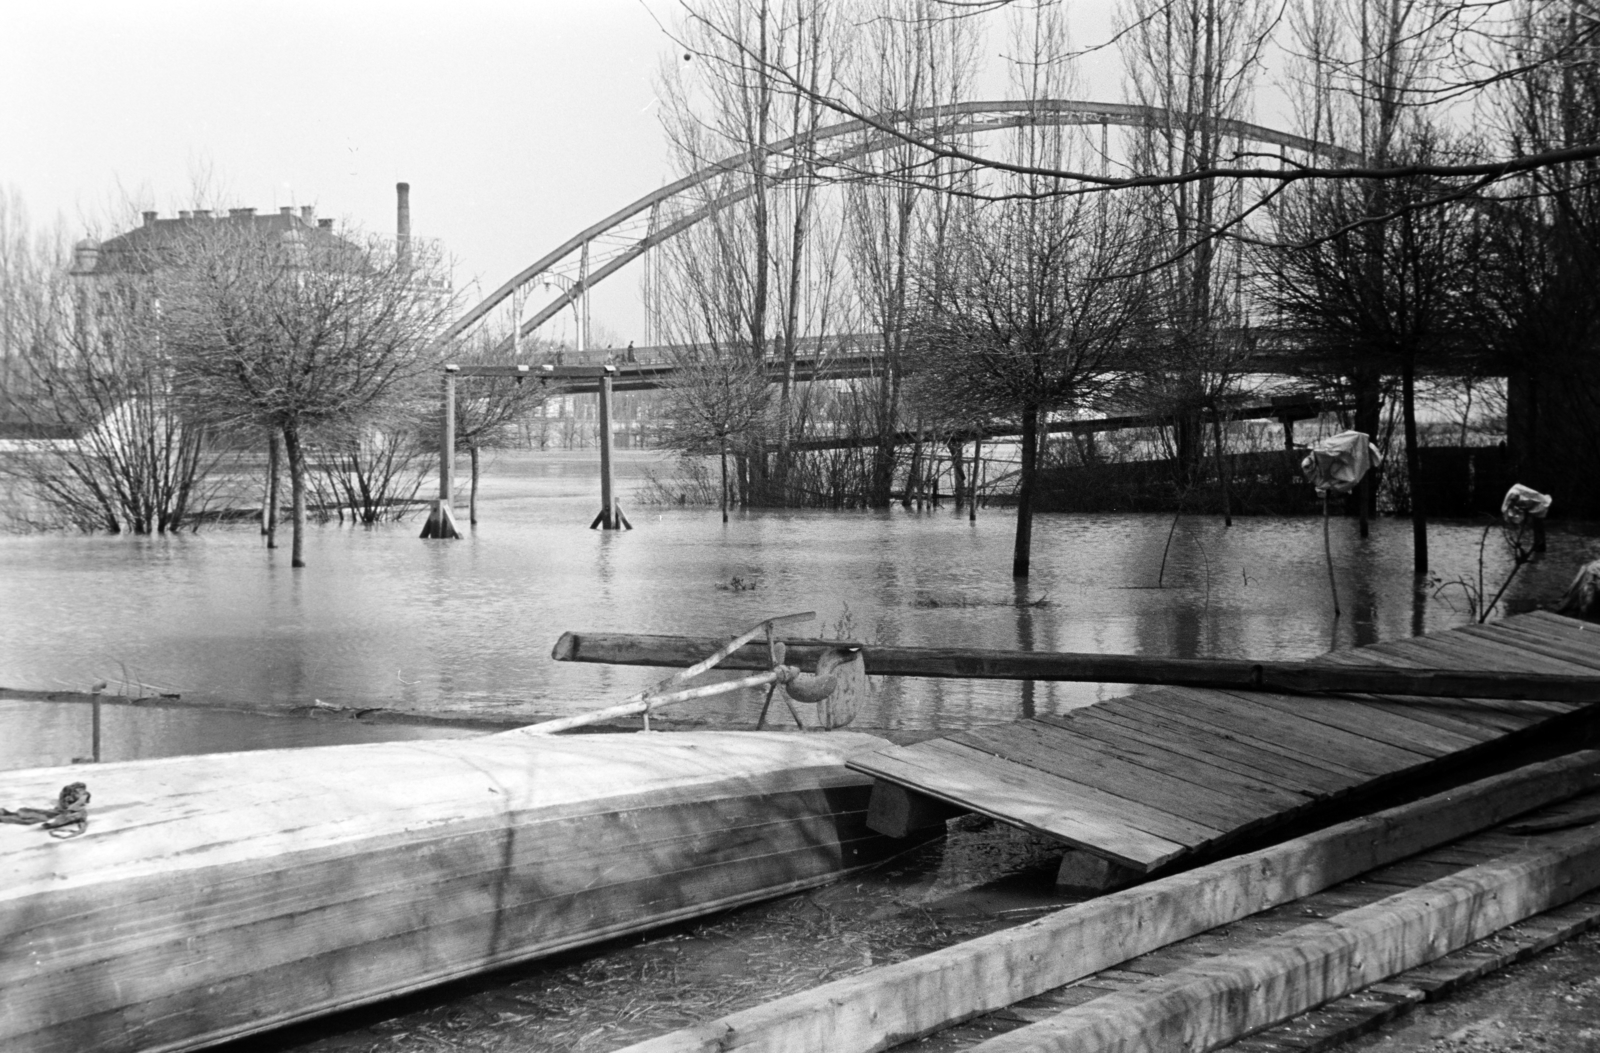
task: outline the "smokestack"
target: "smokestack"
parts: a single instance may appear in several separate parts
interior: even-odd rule
[[[411,230],[409,196],[409,183],[399,181],[396,185],[397,197],[397,261],[402,269],[409,269],[411,261]]]
[[[158,213],[154,211],[145,211],[142,213],[143,225],[147,227],[153,226],[157,218]]]

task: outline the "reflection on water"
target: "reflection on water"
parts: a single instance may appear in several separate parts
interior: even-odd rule
[[[460,542],[423,542],[417,522],[375,529],[316,527],[309,533],[306,570],[290,571],[286,549],[267,554],[253,528],[220,528],[174,539],[36,536],[0,538],[0,686],[83,690],[101,679],[125,693],[181,692],[185,700],[292,703],[437,711],[471,709],[538,715],[571,713],[613,702],[662,676],[661,671],[554,663],[549,649],[564,629],[729,635],[768,615],[815,609],[820,632],[888,643],[1273,658],[1309,657],[1329,649],[1458,624],[1466,616],[1417,586],[1409,568],[1409,523],[1382,519],[1362,541],[1352,520],[1334,522],[1333,546],[1344,617],[1334,625],[1318,519],[1185,519],[1175,534],[1162,588],[1154,587],[1171,521],[1163,515],[1044,515],[1035,524],[1034,576],[1023,586],[1009,578],[1014,520],[1006,510],[984,510],[974,525],[955,513],[752,513],[722,525],[715,510],[627,508],[636,530],[616,534],[587,530],[598,503],[592,452],[502,457],[487,468],[478,530]],[[862,723],[899,728],[952,727],[1058,710],[1118,692],[1110,686],[906,680],[882,684]],[[1553,532],[1549,556],[1524,570],[1506,596],[1515,610],[1558,595],[1595,542],[1581,533]],[[1432,559],[1443,578],[1476,578],[1480,527],[1456,523],[1431,528]],[[713,720],[748,721],[759,704],[759,695],[698,705]],[[1508,564],[1492,538],[1485,572],[1493,592]],[[622,462],[638,479],[644,454]],[[728,589],[735,576],[756,589]]]

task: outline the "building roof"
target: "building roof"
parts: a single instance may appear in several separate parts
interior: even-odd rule
[[[168,250],[191,232],[221,225],[247,229],[261,235],[298,233],[301,237],[315,241],[326,239],[328,243],[348,244],[347,240],[334,232],[332,218],[317,218],[313,206],[305,206],[297,210],[286,205],[274,213],[258,214],[255,208],[230,208],[225,215],[211,210],[180,211],[176,217],[163,219],[154,211],[143,212],[143,225],[102,242],[85,239],[75,246],[72,274],[79,277],[117,273],[147,273],[156,269]]]

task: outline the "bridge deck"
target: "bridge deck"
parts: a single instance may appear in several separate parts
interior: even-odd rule
[[[1149,873],[1329,805],[1338,799],[1457,761],[1558,721],[1582,707],[1570,703],[1460,699],[1407,699],[1384,696],[1301,696],[1180,688],[1149,688],[1062,714],[954,733],[906,747],[891,747],[851,759],[850,766],[891,784],[1049,836],[1139,873]],[[1458,670],[1600,675],[1600,631],[1595,626],[1539,611],[1503,621],[1331,654],[1317,661]]]

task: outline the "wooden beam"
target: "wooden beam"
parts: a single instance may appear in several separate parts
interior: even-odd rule
[[[942,678],[1068,681],[1165,685],[1296,694],[1349,693],[1493,699],[1538,699],[1576,704],[1600,703],[1600,676],[1426,669],[1239,660],[1057,652],[1027,652],[974,648],[894,647],[815,639],[785,639],[790,660],[798,665],[815,661],[825,649],[841,646],[861,647],[868,674]],[[567,633],[562,634],[551,653],[554,660],[673,667],[689,665],[726,642],[723,638],[615,633]],[[766,669],[764,645],[751,644],[730,656],[722,666],[731,669]]]
[[[1192,963],[1151,981],[1117,991],[971,1047],[971,1053],[1128,1053],[1168,1049],[1208,1050],[1435,959],[1578,896],[1600,884],[1600,831],[1591,826],[1548,837],[1522,850],[1364,906],[1262,940],[1242,950]]]
[[[1600,752],[1589,751],[1519,769],[1257,851],[1073,906],[1032,922],[831,983],[628,1047],[627,1053],[729,1053],[740,1050],[780,1053],[827,1050],[831,1053],[872,1053],[1041,993],[1181,939],[1323,889],[1364,872],[1500,822],[1534,808],[1600,788]]]
[[[874,781],[866,823],[873,831],[897,838],[904,838],[916,832],[945,823],[948,819],[961,815],[969,814],[968,810],[882,779]]]

